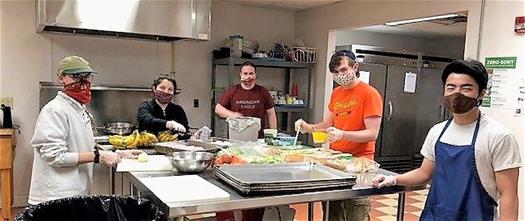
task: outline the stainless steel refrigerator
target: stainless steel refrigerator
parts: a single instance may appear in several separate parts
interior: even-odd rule
[[[376,147],[375,160],[379,162],[383,168],[400,172],[406,171],[419,166],[423,158],[419,153],[429,129],[435,124],[444,120],[443,109],[441,102],[443,87],[440,79],[441,71],[439,68],[418,68],[405,65],[362,63],[360,65],[360,72],[370,72],[369,84],[376,88],[383,98],[383,113],[380,133],[376,142]],[[413,77],[415,74],[415,84],[411,84],[410,80],[406,78],[407,73]],[[405,84],[415,85],[415,90],[405,90]]]
[[[444,88],[441,81],[441,73],[445,66],[454,59],[432,55],[419,51],[400,50],[366,45],[352,44],[354,45],[337,46],[335,50],[352,50],[355,54],[360,65],[360,71],[363,75],[369,71],[369,84],[377,89],[383,98],[383,113],[381,127],[376,144],[375,160],[380,163],[382,168],[398,172],[404,172],[420,166],[423,157],[419,154],[429,129],[435,124],[444,120],[447,116],[441,102]],[[415,85],[405,81],[408,73],[413,78],[415,73]],[[405,90],[405,84],[413,85],[415,90]],[[361,79],[366,78],[361,75]]]

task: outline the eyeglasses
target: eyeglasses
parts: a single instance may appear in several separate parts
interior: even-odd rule
[[[72,75],[68,75],[76,82],[87,81],[91,82],[93,80],[94,76],[92,73],[78,73],[80,74]]]

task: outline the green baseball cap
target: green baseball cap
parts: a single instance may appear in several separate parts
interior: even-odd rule
[[[58,74],[64,73],[65,74],[71,75],[75,75],[83,73],[92,73],[97,74],[97,72],[93,71],[88,62],[83,58],[79,56],[73,56],[75,55],[67,57],[66,57],[60,61],[60,62],[58,66]]]

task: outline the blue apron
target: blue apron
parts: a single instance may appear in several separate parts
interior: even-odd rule
[[[444,128],[439,136],[435,146],[435,168],[431,186],[427,200],[423,211],[419,220],[436,220],[457,221],[461,220],[484,221],[492,221],[494,217],[494,212],[497,204],[482,185],[476,168],[475,155],[475,144],[479,129],[480,114],[478,117],[471,144],[469,145],[453,145],[441,142],[440,140],[445,131],[451,123],[452,119],[448,120]]]

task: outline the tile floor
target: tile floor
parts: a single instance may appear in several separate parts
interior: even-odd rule
[[[388,195],[375,196],[372,198],[371,220],[385,221],[389,221],[396,220],[397,208],[397,204],[398,194],[392,194]],[[419,220],[419,217],[424,206],[428,190],[420,190],[422,191],[409,192],[406,194],[405,201],[405,207],[404,220],[407,221]]]
[[[391,194],[387,195],[376,196],[372,197],[371,212],[370,211],[372,221],[395,221],[397,212],[397,204],[398,194]],[[405,206],[404,221],[413,221],[418,220],[422,210],[428,193],[428,189],[419,191],[411,192],[407,192],[405,200]],[[296,209],[295,221],[307,221],[307,204],[297,204],[291,206]],[[322,220],[322,211],[320,203],[315,203],[314,221]]]

